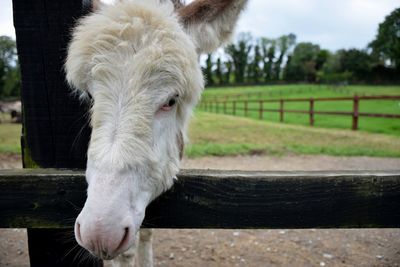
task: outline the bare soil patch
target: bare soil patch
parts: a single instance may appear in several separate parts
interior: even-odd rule
[[[206,157],[195,159],[183,159],[183,168],[215,169],[230,170],[253,170],[276,171],[311,171],[334,170],[393,170],[400,169],[400,158],[387,158],[365,157],[340,157],[320,155],[316,156],[308,155],[291,155],[287,156],[247,156],[225,157]]]
[[[337,230],[333,229],[277,230],[209,230],[187,229],[174,230],[168,229],[156,229],[154,233],[154,246],[155,266],[206,266],[210,267],[241,266],[366,266],[400,266],[400,229],[359,229]],[[358,170],[391,170],[400,168],[400,158],[344,157],[318,156],[284,156],[280,157],[258,156],[245,156],[241,157],[224,157],[220,158],[210,157],[195,159],[184,159],[183,168],[237,169],[248,170]],[[27,267],[29,263],[27,248],[26,231],[22,229],[0,229],[0,266]],[[5,156],[0,154],[0,168],[21,168],[19,156]]]

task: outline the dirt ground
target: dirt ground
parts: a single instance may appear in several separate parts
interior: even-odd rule
[[[154,248],[155,266],[177,267],[182,266],[200,267],[251,266],[366,266],[400,266],[400,229],[355,229],[337,230],[333,229],[275,230],[209,230],[187,229],[176,230],[164,229],[156,229],[154,233]],[[183,168],[237,169],[248,170],[354,170],[360,169],[369,170],[392,170],[400,168],[400,159],[386,158],[351,157],[311,156],[293,156],[280,157],[258,156],[227,157],[221,158],[209,157],[198,159],[184,159]],[[25,267],[30,265],[27,252],[26,233],[25,229],[0,229],[0,266]],[[0,155],[0,168],[20,168],[21,164],[17,155],[11,157]]]

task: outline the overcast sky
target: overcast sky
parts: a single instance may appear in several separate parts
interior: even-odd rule
[[[275,38],[285,34],[292,33],[296,34],[298,42],[307,41],[318,44],[323,48],[334,50],[342,48],[365,48],[368,43],[374,39],[379,23],[383,21],[385,16],[398,7],[400,7],[400,0],[249,0],[249,4],[247,9],[241,17],[238,25],[237,32],[248,31],[257,37],[264,37]],[[15,37],[14,29],[12,23],[12,13],[11,0],[0,0],[0,35],[7,35]]]

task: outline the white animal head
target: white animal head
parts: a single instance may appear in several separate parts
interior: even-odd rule
[[[198,0],[186,6],[177,1],[153,0],[132,0],[119,2],[111,6],[101,6],[97,11],[82,19],[74,30],[66,63],[67,80],[74,88],[78,88],[82,96],[90,94],[92,98],[91,120],[92,132],[88,153],[86,176],[88,184],[88,196],[84,207],[75,223],[75,235],[79,244],[103,259],[110,259],[125,251],[133,244],[134,238],[144,218],[146,206],[155,198],[171,187],[178,170],[184,142],[187,123],[194,105],[198,102],[203,86],[203,79],[198,60],[199,53],[213,51],[222,44],[231,34],[239,13],[243,8],[246,0]]]

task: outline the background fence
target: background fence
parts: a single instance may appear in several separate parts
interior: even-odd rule
[[[309,86],[311,87],[306,87],[292,88],[284,90],[265,90],[256,92],[238,93],[229,93],[213,95],[212,94],[204,96],[202,100],[212,101],[227,100],[225,101],[232,100],[242,100],[254,98],[260,99],[268,97],[278,97],[289,96],[294,94],[313,93],[317,92],[321,92],[322,90],[329,91],[339,94],[350,94],[351,90],[344,86],[321,86],[323,87],[315,86]]]
[[[315,115],[352,116],[352,129],[356,131],[359,127],[359,117],[368,117],[383,118],[400,119],[400,114],[370,113],[372,112],[360,112],[360,101],[377,100],[381,101],[394,100],[400,100],[400,96],[359,96],[355,95],[351,97],[313,98],[300,98],[274,99],[258,100],[244,99],[226,100],[216,99],[212,100],[206,99],[201,102],[200,108],[206,111],[226,114],[237,115],[237,111],[241,111],[245,117],[248,117],[249,112],[258,112],[258,118],[263,119],[266,117],[268,112],[275,113],[279,113],[279,118],[280,122],[284,122],[285,113],[293,113],[308,114],[309,118],[309,125],[313,126],[315,122]],[[316,110],[315,105],[316,102],[327,102],[330,101],[352,101],[352,111],[336,111]],[[308,102],[310,107],[306,110],[292,109],[285,108],[285,103],[289,103],[291,102]],[[279,104],[279,108],[266,108],[264,104],[273,103]]]

